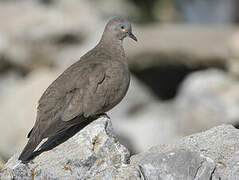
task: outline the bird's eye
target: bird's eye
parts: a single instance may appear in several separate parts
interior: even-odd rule
[[[121,29],[125,29],[126,28],[122,25],[121,24]]]

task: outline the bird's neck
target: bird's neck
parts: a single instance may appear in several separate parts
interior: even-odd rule
[[[122,40],[119,40],[115,38],[111,37],[106,37],[103,35],[98,45],[97,44],[97,48],[99,48],[103,50],[104,52],[111,56],[112,55],[113,57],[117,57],[117,56],[121,57],[125,57],[124,49],[123,48],[123,44]]]

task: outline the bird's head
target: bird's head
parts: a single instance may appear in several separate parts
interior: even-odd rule
[[[119,40],[123,40],[124,38],[129,37],[134,40],[137,41],[137,39],[133,33],[132,32],[131,24],[126,20],[122,18],[117,17],[112,19],[107,23],[104,34],[105,33],[108,34],[108,33],[112,35]]]

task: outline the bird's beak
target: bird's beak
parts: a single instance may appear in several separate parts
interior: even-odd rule
[[[137,39],[135,35],[131,32],[127,32],[127,35],[132,39],[136,41],[137,41]]]

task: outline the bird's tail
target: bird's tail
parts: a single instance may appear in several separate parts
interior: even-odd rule
[[[26,163],[32,159],[32,155],[37,146],[39,145],[42,139],[40,136],[36,136],[32,134],[30,137],[30,138],[27,144],[24,148],[18,159],[22,161],[24,163]]]
[[[41,133],[36,133],[33,128],[29,133],[28,136],[30,138],[27,144],[19,157],[19,161],[20,160],[24,163],[26,163],[42,153],[42,152],[51,150],[52,149],[60,144],[64,142],[73,136],[79,131],[96,119],[100,116],[91,117],[86,119],[84,117],[76,117],[62,126],[66,128],[53,135],[49,137],[48,137],[47,141],[42,144],[37,150],[35,150],[36,148],[40,143],[43,138],[38,135]],[[84,120],[79,123],[80,120],[83,120],[80,118],[84,118]]]
[[[94,120],[96,119],[94,118],[90,119],[89,117],[87,121],[84,121],[78,124],[76,124],[66,129],[64,129],[56,134],[48,138],[36,151],[32,152],[31,156],[29,157],[29,161],[30,160],[41,154],[43,152],[48,151],[63,143],[73,136],[82,129],[89,124]],[[77,120],[78,116],[76,119]]]

